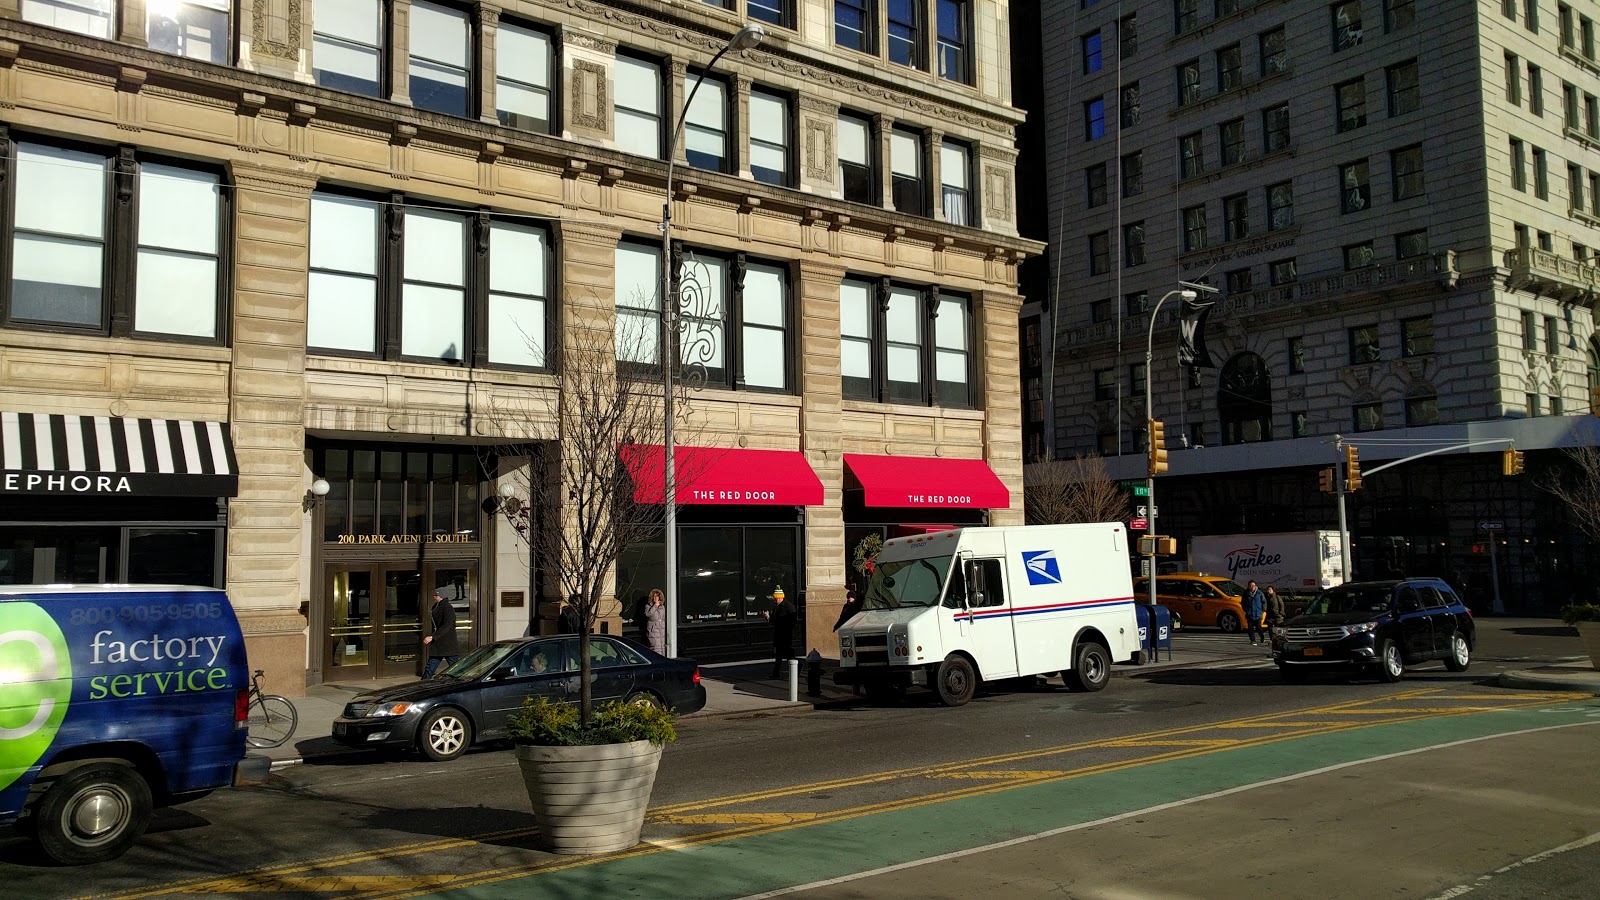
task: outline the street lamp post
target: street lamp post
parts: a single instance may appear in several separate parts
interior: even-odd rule
[[[765,33],[760,24],[750,23],[741,27],[705,66],[677,115],[668,153],[663,211],[661,225],[660,292],[664,338],[661,344],[663,395],[663,449],[664,457],[663,490],[665,542],[664,549],[665,562],[664,611],[666,622],[665,649],[668,657],[677,656],[678,594],[676,515],[676,499],[674,366],[677,361],[677,302],[671,291],[671,235],[674,175],[676,151],[692,101],[706,75],[729,50],[747,50],[759,45]]]
[[[1153,356],[1153,329],[1161,307],[1167,300],[1176,295],[1188,302],[1196,299],[1199,293],[1194,289],[1185,287],[1167,292],[1157,303],[1151,313],[1147,333],[1147,347],[1145,361],[1146,389],[1145,393],[1147,453],[1153,458],[1154,447],[1150,424],[1153,420],[1152,368]],[[1154,472],[1147,466],[1146,493],[1147,512],[1146,521],[1146,535],[1153,546],[1156,529],[1156,501]],[[1157,604],[1157,585],[1154,546],[1149,557],[1150,570],[1147,574],[1148,602],[1153,609]],[[1152,646],[1154,643],[1154,622],[1151,626]]]

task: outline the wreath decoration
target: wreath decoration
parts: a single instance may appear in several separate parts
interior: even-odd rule
[[[883,539],[878,533],[871,533],[858,542],[853,551],[853,566],[860,575],[867,576],[872,573],[875,558],[883,547]]]

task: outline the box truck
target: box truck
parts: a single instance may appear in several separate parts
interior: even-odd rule
[[[1059,672],[1070,689],[1096,692],[1108,684],[1111,664],[1139,659],[1138,623],[1127,560],[1128,532],[1120,523],[1062,525],[965,528],[888,540],[876,557],[862,596],[863,609],[840,629],[841,668],[835,679],[841,684],[862,684],[873,699],[894,698],[911,685],[932,687],[947,706],[968,703],[981,682]]]
[[[1310,595],[1342,583],[1341,544],[1339,532],[1330,530],[1297,532],[1200,536],[1192,539],[1189,550],[1191,570],[1226,576],[1241,584],[1254,580],[1263,587],[1274,586],[1281,595]]]

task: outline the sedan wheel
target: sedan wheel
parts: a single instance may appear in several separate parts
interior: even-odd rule
[[[626,703],[633,705],[643,706],[658,709],[666,709],[665,705],[660,698],[654,694],[647,691],[639,691],[628,696]]]
[[[1470,648],[1464,635],[1457,633],[1452,638],[1451,650],[1445,661],[1446,670],[1453,672],[1461,672],[1466,671],[1470,663]]]
[[[1386,639],[1380,643],[1378,650],[1379,654],[1379,670],[1380,678],[1385,682],[1392,683],[1400,681],[1403,677],[1405,666],[1399,647],[1393,640]]]
[[[1241,629],[1241,620],[1238,615],[1230,611],[1225,611],[1219,614],[1217,621],[1217,625],[1220,630],[1227,633],[1238,633]]]
[[[452,709],[440,709],[432,712],[424,719],[419,730],[419,748],[424,755],[434,761],[448,761],[456,759],[464,753],[471,741],[471,725],[460,712]]]

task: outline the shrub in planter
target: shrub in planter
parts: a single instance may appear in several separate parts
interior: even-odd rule
[[[1589,655],[1592,667],[1600,671],[1600,605],[1588,603],[1569,605],[1562,610],[1563,621],[1577,630],[1585,648]]]
[[[1563,622],[1576,628],[1580,622],[1589,622],[1600,623],[1600,605],[1589,603],[1587,604],[1574,604],[1563,608],[1562,613]]]
[[[595,710],[590,728],[580,727],[578,707],[566,702],[551,703],[545,698],[527,701],[508,720],[508,731],[517,743],[517,757],[544,848],[560,854],[605,853],[637,845],[663,747],[676,739],[672,713],[649,706],[611,702]]]

